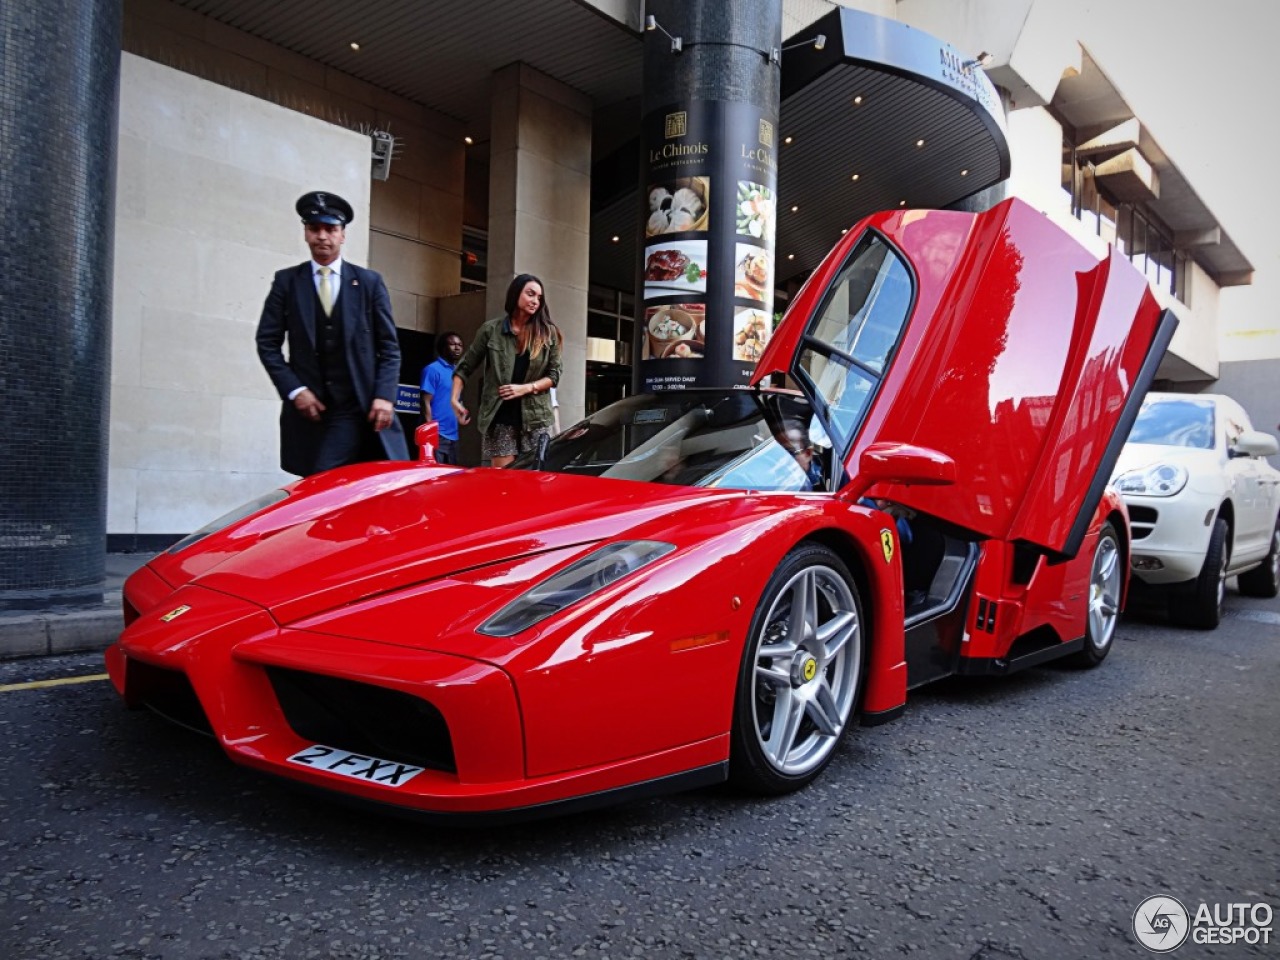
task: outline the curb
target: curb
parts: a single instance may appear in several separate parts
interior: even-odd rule
[[[0,617],[0,661],[31,657],[98,651],[104,650],[118,638],[124,627],[119,594],[105,596],[102,608],[74,609]]]

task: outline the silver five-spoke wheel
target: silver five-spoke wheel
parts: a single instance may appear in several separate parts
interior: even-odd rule
[[[1101,527],[1091,563],[1084,646],[1073,658],[1077,665],[1089,667],[1096,666],[1107,656],[1113,642],[1120,611],[1125,561],[1115,529],[1109,521]]]
[[[752,788],[774,793],[794,789],[815,777],[830,759],[852,715],[861,675],[863,639],[860,607],[852,580],[840,559],[824,547],[813,545],[794,550],[776,571],[760,603],[744,656],[735,723],[734,778]]]
[[[1121,582],[1121,554],[1114,534],[1108,527],[1100,536],[1092,564],[1089,601],[1089,619],[1088,628],[1096,646],[1105,648],[1109,646],[1113,638],[1119,613]]]

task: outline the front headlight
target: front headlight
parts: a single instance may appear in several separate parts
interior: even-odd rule
[[[1149,496],[1164,497],[1173,496],[1182,490],[1188,481],[1189,475],[1185,467],[1175,464],[1158,464],[1141,469],[1127,472],[1115,478],[1114,484],[1122,494],[1137,494]]]
[[[197,542],[259,511],[275,504],[289,497],[289,491],[282,489],[276,489],[236,508],[214,520],[171,546],[166,552],[170,554],[175,554]]]
[[[479,628],[479,632],[494,637],[511,637],[576,602],[653,562],[675,549],[673,544],[655,541],[623,541],[602,547],[527,591],[488,620]]]

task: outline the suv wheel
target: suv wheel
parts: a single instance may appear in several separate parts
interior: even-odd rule
[[[1215,521],[1204,563],[1197,578],[1170,598],[1170,615],[1175,622],[1188,626],[1208,630],[1214,629],[1220,624],[1226,589],[1226,572],[1229,556],[1227,545],[1228,526],[1226,521],[1220,517]]]
[[[1254,597],[1275,598],[1280,592],[1280,520],[1278,520],[1272,535],[1269,552],[1260,566],[1238,576],[1238,585],[1241,594]]]

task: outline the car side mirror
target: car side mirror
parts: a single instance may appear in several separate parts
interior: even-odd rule
[[[1264,457],[1275,455],[1280,448],[1274,436],[1260,431],[1252,430],[1245,430],[1237,438],[1231,449],[1232,456]]]
[[[437,421],[427,421],[416,428],[414,437],[418,450],[418,462],[426,464],[436,464],[435,454],[439,441],[439,425]]]
[[[887,441],[878,441],[868,446],[860,455],[857,473],[849,493],[859,498],[872,486],[878,483],[933,486],[954,484],[957,478],[955,462],[951,457],[933,449],[910,444]]]

